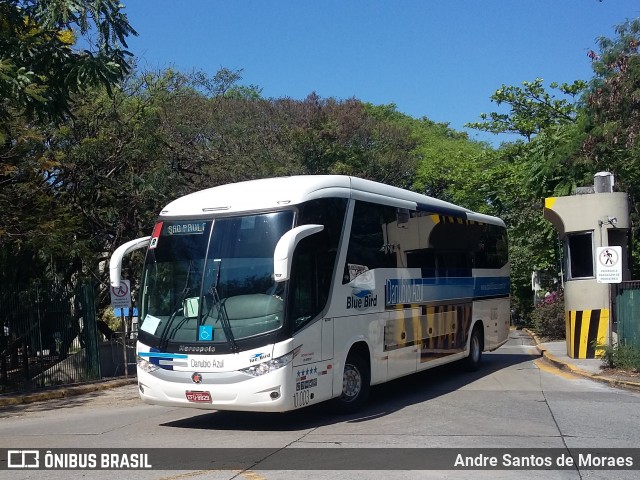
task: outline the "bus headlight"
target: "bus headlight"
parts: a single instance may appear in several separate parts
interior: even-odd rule
[[[160,367],[149,362],[149,361],[142,357],[137,355],[136,358],[137,366],[142,370],[147,373],[151,373],[159,369]]]
[[[282,356],[256,365],[254,365],[244,369],[240,369],[240,371],[248,374],[254,376],[260,376],[266,374],[284,367],[292,361],[293,357],[293,352],[290,352]]]

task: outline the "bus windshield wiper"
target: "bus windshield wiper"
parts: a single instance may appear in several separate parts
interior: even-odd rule
[[[159,343],[159,347],[161,351],[165,349],[168,344],[170,328],[187,295],[191,289],[187,287],[185,287],[182,292],[177,301],[172,311],[172,312],[168,318],[161,335]],[[175,334],[176,329],[181,325],[178,325],[173,331]]]
[[[170,328],[178,312],[191,289],[188,287],[194,260],[190,260],[183,289],[169,316],[161,334],[159,343],[159,347],[161,351],[167,348],[170,335]],[[175,335],[175,332],[178,327],[172,331]]]
[[[236,342],[232,332],[231,327],[230,321],[224,303],[220,302],[218,305],[218,315],[221,319],[223,329],[228,340],[231,346],[232,352],[237,352],[239,349]]]
[[[238,352],[238,347],[232,332],[229,318],[225,307],[218,294],[218,287],[220,278],[221,264],[222,259],[214,259],[214,263],[218,263],[215,280],[210,289],[210,291],[213,297],[213,304],[216,305],[217,311],[217,316],[221,321],[222,328],[225,334],[225,335],[231,346],[231,350],[234,352]]]

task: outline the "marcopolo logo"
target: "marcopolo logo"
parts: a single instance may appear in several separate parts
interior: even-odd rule
[[[347,309],[355,309],[360,310],[377,306],[377,295],[374,295],[372,291],[367,289],[360,289],[354,288],[351,295],[347,297],[346,306]]]

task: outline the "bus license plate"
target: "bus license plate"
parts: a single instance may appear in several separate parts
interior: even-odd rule
[[[186,391],[186,397],[189,402],[200,403],[211,403],[212,401],[210,392],[206,391]]]

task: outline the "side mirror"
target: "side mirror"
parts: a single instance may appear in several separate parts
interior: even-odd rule
[[[297,226],[284,234],[277,243],[274,252],[274,280],[277,282],[282,282],[290,279],[291,267],[291,259],[296,246],[302,239],[319,232],[325,229],[323,225],[312,224]]]
[[[110,283],[112,287],[120,287],[120,281],[122,262],[123,257],[128,253],[135,250],[146,247],[149,244],[151,237],[147,236],[133,240],[122,245],[117,248],[112,255],[110,261]]]

